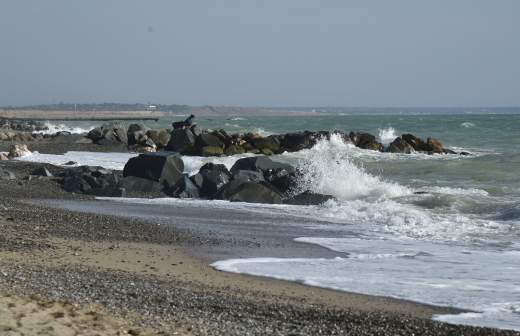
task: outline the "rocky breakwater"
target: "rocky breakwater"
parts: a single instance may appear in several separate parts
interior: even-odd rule
[[[43,123],[39,121],[29,120],[18,120],[14,119],[0,118],[0,130],[12,130],[22,132],[38,132],[47,131],[49,128]]]
[[[118,124],[109,124],[94,129],[88,133],[87,138],[100,145],[117,144],[126,145],[131,150],[142,152],[153,152],[160,150],[177,152],[183,155],[206,156],[226,156],[247,153],[270,155],[296,151],[311,148],[321,139],[329,139],[333,134],[339,136],[346,142],[351,143],[357,147],[364,149],[382,152],[403,153],[421,152],[431,154],[469,154],[467,153],[458,153],[444,147],[440,141],[432,138],[424,140],[411,134],[403,134],[387,146],[378,141],[375,135],[364,132],[320,131],[307,131],[265,136],[253,133],[239,134],[229,134],[224,130],[213,130],[201,129],[197,125],[171,130],[166,129],[158,130],[149,129],[141,124],[133,124],[128,127]]]
[[[197,198],[211,200],[226,200],[234,202],[311,205],[323,203],[333,198],[332,196],[316,194],[307,190],[302,192],[299,188],[298,180],[299,176],[299,171],[290,165],[276,162],[265,156],[249,157],[238,160],[229,171],[224,165],[209,163],[203,165],[197,173],[191,176],[183,173],[184,165],[182,158],[178,153],[165,152],[144,153],[128,161],[125,166],[123,172],[110,170],[99,167],[90,167],[86,166],[63,169],[59,174],[64,190],[71,192],[99,196],[123,197],[128,195],[137,196],[150,195],[180,198]]]

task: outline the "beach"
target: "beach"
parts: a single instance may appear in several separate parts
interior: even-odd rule
[[[513,335],[518,333],[491,329],[451,325],[430,320],[431,315],[453,313],[457,310],[424,305],[406,301],[326,290],[277,280],[220,272],[208,266],[210,251],[244,251],[252,242],[247,237],[227,231],[228,241],[206,231],[165,225],[152,219],[146,220],[66,210],[35,203],[35,200],[61,200],[74,203],[94,202],[91,197],[66,193],[51,179],[36,179],[28,181],[9,181],[1,184],[2,230],[0,245],[0,291],[20,303],[32,294],[54,302],[67,302],[83,306],[95,304],[101,307],[108,318],[123,322],[119,325],[157,334],[236,335],[250,334],[311,335],[373,335],[377,334],[428,335]],[[4,164],[21,176],[39,164],[10,161]],[[267,242],[255,241],[252,250],[260,250]],[[309,254],[328,253],[315,251],[309,246]],[[295,250],[288,245],[286,250]]]

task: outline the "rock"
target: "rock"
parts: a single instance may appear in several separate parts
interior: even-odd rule
[[[252,182],[258,182],[265,181],[265,179],[262,173],[256,171],[246,170],[238,170],[234,172],[233,176],[233,180],[238,180]]]
[[[435,153],[443,153],[443,147],[442,143],[438,140],[433,138],[427,138],[427,142],[426,143],[428,147],[428,151]]]
[[[218,137],[212,134],[206,133],[201,133],[196,139],[196,145],[197,151],[198,153],[202,153],[202,149],[205,147],[219,147],[223,149],[224,147],[224,142]]]
[[[120,179],[119,183],[120,187],[124,188],[128,192],[132,192],[153,193],[160,192],[163,190],[163,186],[160,182],[152,180],[139,177],[131,176],[127,176]]]
[[[237,160],[231,169],[231,173],[235,174],[236,171],[241,170],[247,170],[256,171],[260,172],[265,175],[268,171],[285,170],[288,172],[295,172],[295,168],[287,164],[277,162],[272,160],[266,156],[258,156],[252,157],[244,158]]]
[[[356,132],[358,133],[350,132],[349,136],[354,145],[358,147],[363,149],[367,149],[379,151],[382,151],[384,147],[382,144],[377,141],[375,136],[371,134],[362,132]]]
[[[414,150],[419,151],[429,151],[430,149],[428,145],[421,139],[417,137],[412,134],[403,134],[401,137],[402,139],[412,146]]]
[[[158,148],[163,148],[167,147],[171,137],[171,135],[169,131],[165,129],[160,129],[162,130],[147,130],[146,135],[155,143]]]
[[[96,128],[92,130],[87,134],[87,138],[91,139],[96,143],[102,145],[108,145],[115,144],[119,143],[128,144],[128,140],[127,135],[128,131],[124,126],[117,124],[107,124],[100,127]]]
[[[280,146],[281,147],[280,151],[285,151],[292,152],[310,148],[316,143],[316,141],[313,133],[306,130],[305,132],[284,134],[285,135],[281,141]]]
[[[191,175],[190,179],[193,183],[198,189],[201,189],[203,184],[204,178],[201,174],[196,174],[192,176]]]
[[[190,127],[190,129],[195,136],[196,137],[197,137],[202,134],[203,130],[198,126],[196,125],[194,125]]]
[[[458,154],[464,156],[469,156],[473,154],[468,152],[463,151]]]
[[[147,129],[143,124],[132,124],[128,126],[127,135],[127,141],[128,145],[131,145],[140,144],[144,141],[142,137],[147,137],[146,133]]]
[[[39,167],[32,171],[31,175],[40,176],[49,177],[53,177],[53,174],[45,167]]]
[[[0,179],[3,180],[14,180],[16,179],[16,175],[12,172],[9,170],[5,169],[1,167],[0,168]]]
[[[279,192],[284,193],[296,186],[297,178],[295,168],[290,165],[273,161],[269,157],[263,156],[254,157],[244,158],[237,160],[231,169],[231,172],[234,176],[238,170],[247,170],[259,172],[263,175],[264,179],[277,189]]]
[[[413,147],[407,142],[402,139],[401,137],[397,137],[388,147],[386,151],[388,152],[395,153],[404,153],[409,154],[413,151],[414,151]]]
[[[0,153],[0,161],[4,161],[9,160],[8,156],[3,153]]]
[[[201,151],[202,156],[208,157],[211,156],[219,156],[224,154],[223,148],[222,147],[206,146],[202,148],[202,153]]]
[[[168,195],[175,197],[182,198],[199,198],[199,189],[192,181],[188,176],[189,175],[184,175],[174,186],[166,191]]]
[[[224,150],[224,154],[228,156],[234,155],[241,154],[245,153],[245,149],[242,147],[236,144],[231,144]]]
[[[90,144],[94,143],[93,140],[85,137],[83,137],[79,138],[79,139],[75,141],[75,143],[80,144]]]
[[[268,185],[264,182],[257,183],[255,182],[243,182],[234,188],[229,190],[226,195],[228,200],[234,202],[262,203],[273,204],[282,204],[282,199],[279,193],[274,190]]]
[[[167,150],[174,151],[184,154],[193,153],[195,144],[195,137],[190,129],[186,128],[180,129],[175,129],[171,132],[171,136],[167,146],[166,147]]]
[[[197,175],[201,175],[192,179],[192,180],[197,186],[201,184],[200,191],[200,196],[207,198],[214,198],[221,188],[228,183],[231,179],[231,175],[227,168],[223,164],[218,164],[208,163],[202,166]],[[200,182],[202,177],[202,183]]]
[[[224,146],[229,146],[227,145],[231,144],[232,138],[225,130],[221,129],[220,130],[216,130],[210,133],[212,135],[218,138],[223,145]]]
[[[326,195],[314,193],[310,191],[306,191],[283,201],[284,203],[294,205],[319,205],[335,198],[330,195]]]
[[[183,176],[184,164],[181,157],[177,153],[161,152],[149,153],[141,154],[137,157],[131,158],[126,164],[123,171],[123,176],[133,176],[148,179],[159,182],[166,187],[173,187]]]
[[[274,153],[279,153],[280,151],[280,142],[276,137],[270,136],[265,138],[261,137],[252,139],[250,141],[253,145],[255,147],[261,151],[263,153],[267,155],[271,155]],[[270,153],[271,154],[266,154],[266,153]]]
[[[9,151],[8,158],[13,158],[20,157],[31,154],[31,152],[25,144],[14,144],[10,147]]]
[[[67,165],[67,166],[71,165],[75,165],[78,163],[74,161],[69,161],[65,163],[62,165]]]

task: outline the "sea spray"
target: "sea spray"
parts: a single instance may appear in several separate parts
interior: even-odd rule
[[[396,132],[394,128],[390,127],[386,127],[388,128],[379,129],[378,132],[378,136],[379,140],[383,145],[387,146],[393,141],[397,138]]]
[[[352,200],[362,198],[391,198],[406,195],[412,193],[409,189],[394,183],[388,182],[377,176],[372,175],[366,172],[362,167],[355,164],[351,158],[350,153],[354,147],[353,145],[345,142],[339,134],[332,134],[330,140],[324,139],[319,140],[313,148],[302,151],[302,158],[298,161],[298,166],[302,174],[300,178],[299,187],[300,190],[310,190],[317,193],[331,195],[335,197],[339,200]]]

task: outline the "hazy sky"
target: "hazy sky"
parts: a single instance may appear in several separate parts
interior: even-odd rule
[[[161,103],[266,106],[520,106],[520,0],[402,0],[359,1],[337,0],[235,0],[179,1],[87,0],[0,0],[0,105],[66,102],[150,102]]]

